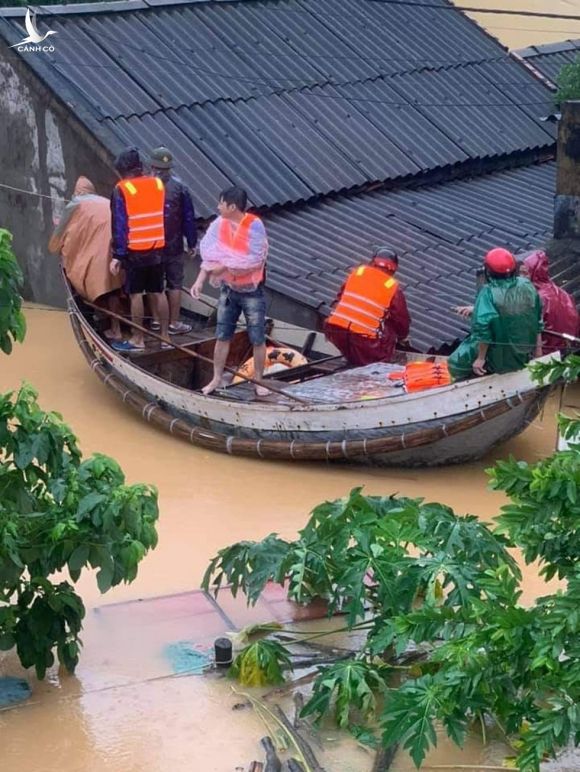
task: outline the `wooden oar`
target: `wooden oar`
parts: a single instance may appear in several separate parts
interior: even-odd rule
[[[84,299],[86,305],[119,321],[162,343],[166,344],[192,358],[197,359],[213,365],[213,360],[207,357],[164,338],[159,334],[144,327],[114,312],[96,305]],[[239,371],[226,365],[224,369],[228,372],[242,379],[262,388],[266,388],[283,396],[309,406],[312,402],[309,401],[287,392],[276,385],[272,385],[270,381],[266,384],[246,375]]]
[[[573,343],[580,344],[580,338],[567,333],[560,333],[549,329],[545,329],[542,333],[556,336]]]

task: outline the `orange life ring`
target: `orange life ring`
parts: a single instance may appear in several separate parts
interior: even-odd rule
[[[266,363],[264,371],[265,375],[271,372],[275,372],[274,368],[278,369],[281,364],[287,368],[293,368],[308,364],[307,358],[299,352],[290,348],[272,347],[268,347],[266,355]],[[255,373],[254,359],[252,356],[237,369],[239,373],[247,377],[253,377]],[[244,379],[237,374],[232,380],[232,384],[240,383]]]

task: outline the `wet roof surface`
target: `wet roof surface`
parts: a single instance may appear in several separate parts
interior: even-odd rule
[[[559,42],[533,46],[518,50],[516,53],[520,56],[527,62],[539,70],[546,78],[555,83],[560,72],[563,66],[575,62],[580,54],[580,39],[573,39]]]
[[[419,1],[403,7],[370,0],[240,0],[232,2],[160,3],[148,8],[141,2],[52,7],[38,12],[38,26],[54,30],[54,53],[21,55],[47,85],[73,109],[112,153],[131,143],[146,151],[162,143],[174,152],[182,178],[194,189],[200,217],[211,215],[218,192],[232,182],[246,187],[254,206],[268,207],[301,201],[378,182],[408,179],[420,173],[553,145],[555,128],[539,119],[551,110],[551,92],[493,38],[460,12],[428,8]],[[24,10],[0,11],[0,33],[12,44],[22,38]]]
[[[484,253],[495,246],[505,246],[516,252],[542,245],[551,234],[555,170],[555,163],[542,164],[413,190],[387,191],[320,202],[294,212],[268,216],[266,221],[270,242],[268,287],[293,298],[297,302],[325,313],[351,267],[369,260],[372,246],[384,244],[396,249],[400,257],[399,277],[406,294],[412,319],[411,339],[414,345],[424,351],[451,343],[465,335],[466,322],[451,312],[451,306],[471,304],[475,293],[475,271],[481,267]],[[552,277],[580,299],[580,279],[576,266],[561,263],[552,267]]]
[[[200,218],[212,216],[219,191],[233,183],[247,188],[252,205],[272,210],[266,215],[271,244],[268,286],[297,303],[324,313],[351,266],[368,258],[372,243],[388,243],[401,253],[401,275],[413,317],[412,342],[423,350],[448,344],[465,334],[466,323],[449,311],[451,305],[470,303],[475,289],[474,273],[487,249],[500,243],[518,251],[542,243],[551,231],[555,165],[546,164],[419,188],[417,182],[438,171],[480,173],[504,162],[513,163],[527,151],[544,155],[554,146],[555,126],[540,119],[553,110],[552,91],[483,29],[459,12],[427,7],[419,0],[403,6],[369,0],[245,0],[182,2],[176,0],[137,1],[45,7],[38,14],[38,27],[56,30],[54,54],[25,55],[27,63],[112,153],[133,144],[145,151],[162,144],[174,151],[178,173],[191,188]],[[12,44],[22,38],[24,9],[0,9],[0,34]],[[572,55],[569,43],[564,53],[539,46],[531,56]],[[560,279],[578,283],[571,266],[555,266]],[[360,192],[385,183],[392,191]]]

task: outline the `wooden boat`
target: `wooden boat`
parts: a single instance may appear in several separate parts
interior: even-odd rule
[[[349,368],[343,359],[316,349],[315,334],[304,329],[302,336],[303,349],[308,353],[309,364],[266,377],[275,388],[283,388],[285,394],[275,393],[264,399],[257,398],[251,383],[232,385],[206,397],[198,390],[211,379],[211,364],[189,355],[188,351],[211,358],[215,340],[203,315],[193,314],[194,332],[177,340],[184,350],[162,350],[158,345],[130,355],[114,351],[99,330],[99,319],[69,288],[68,305],[73,331],[79,345],[94,373],[128,405],[138,411],[144,419],[195,445],[229,454],[265,459],[334,461],[393,466],[432,466],[466,462],[482,456],[492,447],[519,433],[537,416],[550,390],[532,382],[528,370],[468,380],[439,388],[408,394],[387,377],[394,365],[372,365],[365,368]],[[238,368],[252,353],[245,330],[236,332],[227,364]],[[399,362],[434,357],[400,353]],[[270,331],[270,340],[276,340],[277,326]]]

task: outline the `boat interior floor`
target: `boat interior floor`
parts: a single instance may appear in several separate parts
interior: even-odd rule
[[[271,381],[273,388],[266,396],[258,396],[254,384],[248,381],[232,383],[233,375],[226,373],[226,381],[230,383],[217,391],[211,396],[248,403],[252,402],[286,404],[296,404],[294,397],[305,403],[330,404],[377,399],[402,394],[402,382],[389,379],[389,374],[401,369],[401,364],[376,363],[362,367],[351,367],[341,355],[326,355],[312,350],[308,364],[293,368],[288,368],[265,376],[264,385]],[[154,371],[160,367],[167,370],[161,375],[171,382],[176,382],[174,363],[185,356],[182,351],[161,349],[161,342],[150,336],[145,336],[145,350],[126,352],[125,356],[147,370]],[[212,358],[215,330],[199,322],[186,334],[170,336],[171,342],[194,351],[203,351],[204,356]],[[211,374],[211,365],[200,363],[204,370],[200,372],[195,368],[196,375],[187,378],[189,387],[196,390],[209,381]],[[242,362],[252,353],[244,333],[245,347]]]
[[[275,381],[289,397],[273,392],[267,397],[257,398],[253,385],[247,382],[233,385],[221,390],[220,395],[244,401],[261,401],[290,403],[293,395],[302,400],[319,404],[341,404],[346,402],[371,400],[399,395],[403,393],[402,380],[391,380],[389,374],[401,370],[401,366],[396,364],[380,363],[345,369],[345,361],[340,357],[334,364],[335,371],[322,371],[316,376],[297,383]],[[289,380],[293,374],[298,377],[297,368],[283,373]],[[267,377],[266,382],[271,379]]]
[[[203,340],[213,337],[213,331],[206,329],[193,330],[184,334],[171,335],[169,339],[173,343],[178,345],[187,347],[188,345],[197,343]],[[150,354],[161,349],[161,341],[149,336],[144,336],[145,349],[141,350],[125,352],[131,359],[137,360],[144,355]]]

